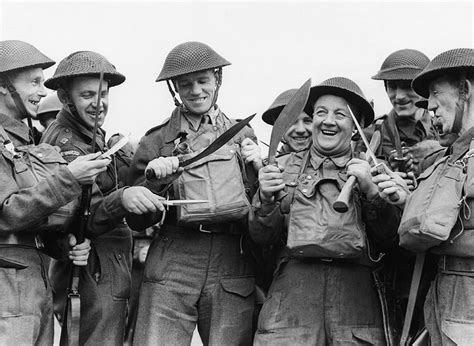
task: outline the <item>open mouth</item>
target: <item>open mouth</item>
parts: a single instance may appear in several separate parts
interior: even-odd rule
[[[93,117],[97,116],[96,115],[96,111],[87,111],[86,113]],[[99,111],[98,115],[100,116],[103,112],[104,111]]]
[[[39,103],[39,101],[29,100],[27,101],[35,106],[37,106]]]
[[[191,102],[196,103],[204,103],[206,101],[207,97],[203,97],[199,98],[196,98],[191,100]]]
[[[336,131],[328,130],[321,130],[321,133],[327,136],[334,136],[338,133]]]

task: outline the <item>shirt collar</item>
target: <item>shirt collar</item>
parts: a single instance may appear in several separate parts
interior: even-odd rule
[[[472,127],[468,130],[455,141],[450,149],[452,153],[452,157],[457,159],[460,157],[469,149],[471,141],[474,137],[474,127]]]
[[[13,119],[8,116],[4,114],[0,113],[0,124],[5,130],[9,134],[13,135],[13,138],[10,138],[10,140],[14,140],[18,143],[13,142],[16,146],[21,145],[25,145],[30,143],[29,127],[27,125],[20,121]]]
[[[312,144],[310,151],[310,161],[314,169],[318,170],[325,160],[330,160],[336,167],[340,168],[344,168],[352,157],[352,152],[349,146],[348,151],[340,155],[336,156],[325,156],[319,153],[316,148]]]

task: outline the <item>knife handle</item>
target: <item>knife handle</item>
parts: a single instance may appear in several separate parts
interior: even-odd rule
[[[145,176],[147,180],[150,180],[156,178],[156,176],[154,170],[150,168],[147,168],[145,171]],[[179,161],[179,167],[182,167],[186,165],[182,164],[186,161],[183,158],[183,156],[177,156]]]
[[[340,213],[344,213],[348,211],[349,199],[350,199],[353,187],[356,181],[356,177],[354,176],[350,176],[342,188],[340,193],[337,199],[333,204],[333,208],[338,212]]]

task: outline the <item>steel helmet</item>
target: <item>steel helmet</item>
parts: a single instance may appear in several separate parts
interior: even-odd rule
[[[27,68],[39,67],[43,69],[47,69],[56,63],[46,56],[33,46],[31,44],[18,40],[7,40],[5,41],[0,41],[0,74],[2,74]]]
[[[380,69],[376,75],[371,78],[375,80],[411,80],[426,67],[430,60],[427,56],[418,50],[410,49],[404,49],[391,53],[384,61]]]
[[[270,125],[273,125],[283,109],[288,103],[298,90],[299,89],[289,89],[278,95],[271,105],[262,115],[263,121]],[[304,110],[308,115],[312,116],[311,106],[308,102]]]
[[[358,117],[359,122],[362,118],[361,126],[365,127],[371,124],[374,118],[374,111],[371,105],[367,100],[359,86],[353,81],[344,77],[334,77],[324,81],[318,85],[311,88],[309,97],[309,101],[312,108],[320,96],[327,95],[333,95],[341,97],[345,99],[359,109]]]
[[[421,73],[416,76],[412,83],[412,87],[416,93],[426,98],[429,98],[429,86],[431,82],[443,74],[448,73],[470,72],[474,71],[474,49],[468,48],[457,48],[442,53],[435,57],[425,68]]]
[[[98,53],[90,51],[79,51],[69,55],[60,62],[56,69],[54,76],[45,82],[45,86],[56,91],[64,81],[70,78],[82,76],[98,76],[100,72],[104,72],[104,79],[108,81],[110,87],[118,85],[125,81],[125,76],[118,72],[115,67],[105,57]]]
[[[198,42],[185,42],[173,48],[166,58],[162,69],[156,81],[161,81],[173,79],[179,76],[195,72],[223,67],[231,64],[206,44]]]
[[[52,112],[59,112],[62,108],[62,104],[58,97],[56,92],[47,95],[39,104],[38,111],[36,117],[40,117],[44,114]]]

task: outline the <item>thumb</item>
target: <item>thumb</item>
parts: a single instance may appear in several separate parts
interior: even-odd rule
[[[68,237],[68,242],[71,247],[75,246],[77,244],[77,240],[74,234],[69,234]]]

